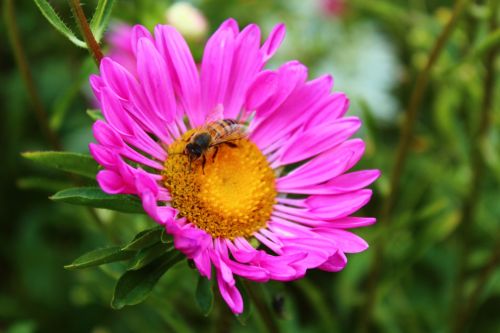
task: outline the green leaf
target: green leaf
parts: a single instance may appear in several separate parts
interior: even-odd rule
[[[473,57],[480,57],[484,55],[487,51],[499,45],[500,45],[500,28],[498,28],[492,32],[478,43],[474,48],[471,55]]]
[[[120,309],[127,305],[134,305],[140,303],[146,299],[162,275],[166,273],[167,271],[184,257],[180,252],[172,251],[165,254],[138,270],[128,270],[120,277],[115,287],[113,298],[110,305],[115,309]]]
[[[159,242],[149,247],[141,249],[134,259],[134,260],[129,266],[128,270],[137,270],[147,265],[160,256],[172,250],[174,246],[164,244],[164,243]]]
[[[98,43],[101,39],[111,16],[112,9],[115,1],[113,0],[99,0],[96,10],[91,20],[90,25],[92,31]]]
[[[49,22],[53,27],[65,36],[74,44],[79,47],[87,48],[85,42],[76,37],[72,30],[66,25],[55,11],[51,5],[45,0],[33,0],[40,10],[44,16]]]
[[[162,242],[166,244],[173,243],[173,239],[172,235],[168,234],[164,228],[163,231],[161,235],[161,242]]]
[[[161,235],[164,229],[156,227],[155,228],[147,230],[144,232],[140,233],[136,236],[132,242],[123,247],[123,250],[132,250],[137,251],[142,249],[153,245],[161,241]]]
[[[98,169],[98,165],[94,159],[89,155],[70,152],[41,151],[39,152],[28,152],[22,153],[22,156],[26,158],[49,167],[68,172],[93,179],[95,179]]]
[[[118,261],[127,260],[133,257],[137,253],[132,251],[124,251],[118,246],[114,246],[105,248],[97,249],[87,253],[81,256],[68,265],[64,266],[65,269],[72,270],[81,269],[94,266],[98,266],[104,264]]]
[[[93,120],[95,121],[100,120],[104,120],[104,117],[101,111],[102,110],[96,110],[90,109],[86,111],[87,115]]]
[[[103,208],[128,213],[144,213],[144,212],[141,202],[137,197],[130,195],[116,194],[118,195],[110,195],[105,193],[100,189],[96,187],[80,187],[76,188],[72,188],[63,190],[56,193],[50,197],[51,200],[78,205],[90,206],[96,208]]]
[[[199,276],[195,294],[197,304],[199,308],[202,312],[204,316],[208,316],[212,310],[214,302],[214,297],[211,280],[209,280],[205,277]]]
[[[72,185],[70,182],[54,180],[53,179],[36,177],[24,177],[17,180],[17,185],[20,189],[27,190],[40,190],[52,192],[59,191]]]

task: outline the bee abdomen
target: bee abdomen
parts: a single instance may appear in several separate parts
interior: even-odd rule
[[[211,123],[209,127],[210,134],[216,138],[219,138],[232,133],[239,128],[239,125],[237,121],[232,119],[224,119]]]

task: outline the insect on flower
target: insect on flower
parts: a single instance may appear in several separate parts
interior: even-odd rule
[[[234,313],[242,313],[244,304],[234,276],[258,282],[295,280],[304,276],[310,268],[334,272],[342,270],[348,262],[346,254],[364,251],[369,246],[363,239],[346,229],[371,225],[376,219],[350,216],[370,201],[372,192],[365,188],[379,177],[379,170],[348,171],[361,159],[364,152],[363,140],[350,138],[362,125],[358,118],[345,115],[350,104],[345,94],[332,91],[333,79],[329,74],[309,81],[307,67],[297,61],[290,61],[273,70],[264,69],[266,63],[278,49],[285,35],[285,26],[279,23],[262,44],[260,28],[253,23],[241,30],[234,19],[226,20],[207,42],[199,70],[183,37],[173,26],[158,25],[152,34],[143,26],[134,26],[129,38],[134,64],[131,70],[109,56],[102,59],[99,75],[91,75],[90,82],[105,119],[95,122],[93,129],[97,143],[90,143],[91,155],[104,167],[97,175],[98,184],[106,193],[125,193],[138,196],[142,201],[144,210],[173,237],[175,248],[186,255],[203,277],[216,280],[222,297]]]
[[[215,113],[220,113],[219,117],[222,117],[222,112],[213,112],[207,118],[207,124],[201,128],[193,132],[191,136],[187,139],[188,143],[186,145],[184,152],[189,158],[189,166],[191,170],[191,163],[200,159],[202,159],[202,167],[203,173],[206,162],[206,157],[212,150],[213,152],[212,159],[214,162],[221,145],[226,145],[229,147],[234,148],[237,146],[236,141],[242,139],[245,135],[244,126],[234,119],[222,119],[216,120],[218,115],[211,115]],[[215,110],[219,111],[222,108],[216,108]]]

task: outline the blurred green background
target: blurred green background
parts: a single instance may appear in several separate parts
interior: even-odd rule
[[[124,265],[114,264],[73,272],[62,268],[83,253],[100,246],[129,241],[138,231],[155,226],[147,217],[96,210],[100,225],[86,208],[51,202],[47,197],[56,191],[71,186],[72,178],[22,159],[20,152],[54,148],[44,135],[35,111],[45,111],[47,121],[63,150],[88,153],[92,121],[84,111],[92,106],[87,75],[97,70],[86,50],[77,48],[50,26],[31,0],[3,0],[1,25],[0,132],[1,141],[0,332],[19,333],[42,332],[258,332],[262,331],[311,332],[500,332],[500,186],[500,96],[498,47],[500,43],[498,2],[494,1],[461,1],[464,10],[455,18],[453,1],[425,0],[364,1],[360,0],[269,1],[259,0],[200,0],[190,2],[202,12],[209,25],[203,37],[190,41],[194,55],[200,60],[205,39],[226,17],[235,17],[241,26],[255,21],[267,34],[276,22],[287,23],[287,38],[270,67],[291,59],[298,59],[310,68],[310,78],[329,72],[335,77],[335,90],[345,91],[352,100],[350,113],[361,117],[365,124],[358,135],[367,141],[367,153],[358,168],[380,168],[384,173],[374,186],[374,198],[361,214],[380,218],[376,225],[357,230],[372,246],[366,253],[351,255],[344,271],[333,274],[312,270],[303,281],[257,285],[260,302],[244,325],[238,322],[219,301],[211,315],[205,318],[196,306],[194,292],[198,275],[184,261],[163,277],[146,303],[116,311],[109,306],[114,284]],[[142,23],[149,28],[166,21],[165,12],[173,2],[160,0],[124,0],[115,2],[112,22]],[[13,51],[15,28],[32,76],[34,90],[30,93],[16,63]],[[412,124],[413,132],[409,139],[403,166],[395,164],[404,124]],[[68,25],[77,31],[67,1],[50,1]],[[97,1],[85,1],[84,9],[90,18]],[[416,120],[408,120],[407,111],[414,108]],[[402,171],[390,180],[395,168]]]

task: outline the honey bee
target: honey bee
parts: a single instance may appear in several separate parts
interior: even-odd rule
[[[184,150],[184,154],[188,156],[190,168],[192,162],[202,159],[202,169],[203,171],[206,163],[206,157],[210,151],[213,151],[212,159],[214,160],[218,152],[220,145],[224,144],[232,148],[237,146],[233,141],[241,139],[245,137],[244,126],[233,119],[223,119],[215,121],[209,122],[204,126],[192,134],[187,140],[188,142]]]

